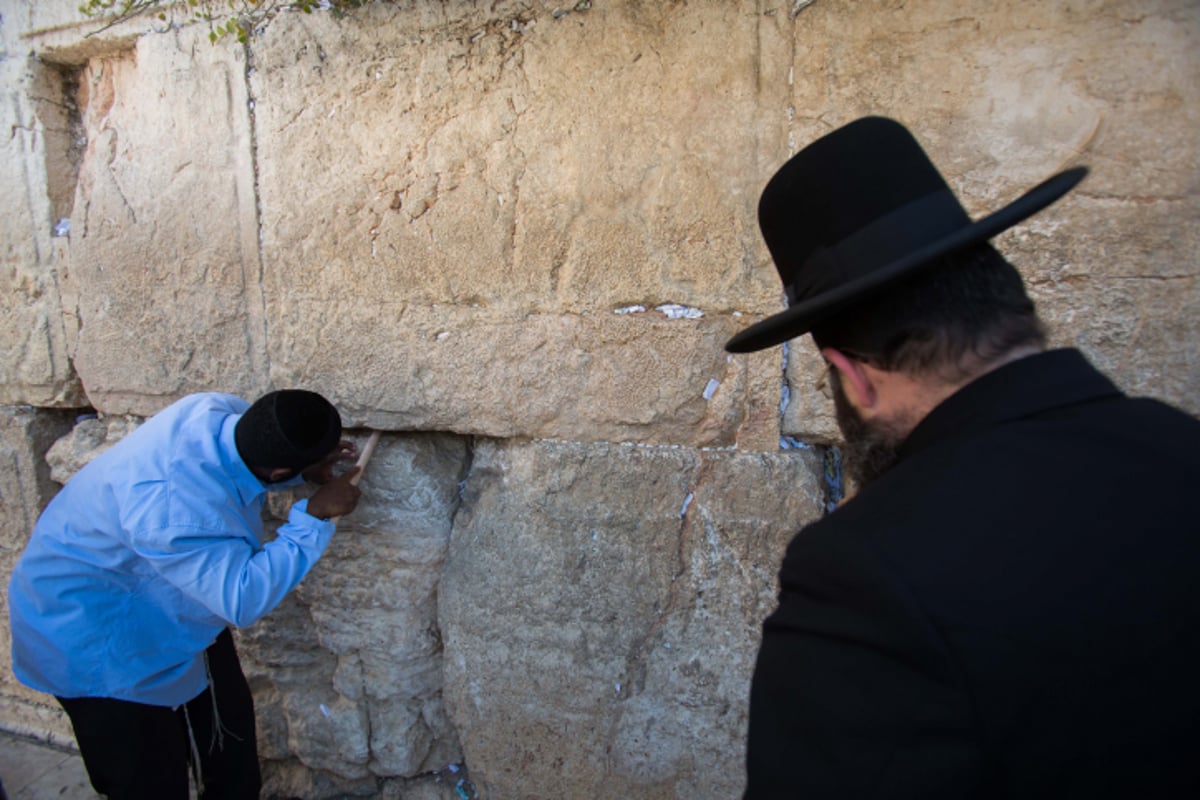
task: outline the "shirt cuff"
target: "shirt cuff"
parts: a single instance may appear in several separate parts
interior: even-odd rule
[[[331,534],[336,526],[334,521],[318,518],[308,513],[307,509],[309,500],[305,498],[293,504],[289,512],[289,524],[300,526],[321,534]]]

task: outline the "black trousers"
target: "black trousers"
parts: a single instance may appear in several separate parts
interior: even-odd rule
[[[57,698],[70,718],[93,789],[112,800],[188,800],[189,759],[199,756],[201,800],[249,800],[258,798],[261,784],[257,750],[253,701],[229,631],[224,630],[206,652],[211,684],[202,694],[177,709],[106,698]]]

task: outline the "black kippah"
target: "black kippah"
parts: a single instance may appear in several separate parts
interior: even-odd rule
[[[287,468],[299,471],[315,464],[330,454],[339,443],[342,429],[340,417],[336,409],[322,395],[304,390],[282,390],[269,393],[255,401],[236,424],[235,439],[238,451],[245,463],[252,466],[270,468]]]

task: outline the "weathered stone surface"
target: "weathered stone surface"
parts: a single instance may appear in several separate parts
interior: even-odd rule
[[[0,406],[0,588],[0,698],[0,726],[7,730],[61,743],[70,742],[72,735],[70,725],[61,709],[52,697],[26,688],[17,681],[11,670],[11,641],[8,623],[7,588],[13,567],[25,547],[38,515],[58,490],[42,457],[53,441],[70,426],[70,415],[59,412]]]
[[[239,637],[257,697],[268,786],[279,796],[457,797],[448,765],[464,756],[493,796],[729,797],[738,794],[746,677],[783,541],[820,506],[815,451],[776,452],[782,436],[820,444],[838,440],[818,358],[807,339],[754,355],[727,357],[720,347],[731,332],[782,307],[780,289],[754,220],[759,191],[774,169],[806,142],[863,113],[889,114],[911,124],[974,216],[987,214],[1061,166],[1087,162],[1094,173],[1076,193],[997,240],[1025,274],[1058,344],[1076,344],[1127,388],[1200,411],[1200,326],[1196,255],[1200,250],[1200,6],[1185,0],[1050,3],[848,0],[657,3],[468,2],[376,3],[347,16],[284,14],[246,45],[211,45],[181,5],[88,37],[101,23],[79,21],[76,0],[0,0],[0,180],[0,268],[6,290],[0,334],[0,403],[98,407],[104,418],[79,425],[49,456],[60,481],[147,415],[189,390],[211,389],[253,396],[269,387],[308,386],[328,393],[353,425],[510,438],[487,444],[468,486],[445,583],[438,583],[467,444],[441,435],[392,437],[368,476],[367,497],[314,575],[268,619]],[[57,708],[0,680],[0,727],[64,736]],[[32,487],[46,446],[18,422],[12,486]],[[429,510],[395,522],[422,486],[437,487]],[[22,541],[29,520],[11,516],[0,541]],[[619,447],[618,442],[677,444],[681,448]]]
[[[577,438],[714,443],[746,440],[732,415],[713,438],[678,439],[682,428],[630,430],[631,408],[583,390],[560,423],[534,402],[525,414],[489,419],[479,408],[504,408],[505,395],[479,402],[479,389],[460,379],[537,342],[488,335],[535,314],[603,316],[621,308],[677,303],[715,318],[742,307],[759,316],[777,309],[779,293],[752,219],[758,188],[786,153],[858,113],[890,113],[912,122],[971,210],[983,214],[1072,158],[1091,162],[1096,172],[1084,189],[1026,229],[1059,225],[1058,244],[1039,234],[1013,249],[1052,320],[1076,318],[1118,282],[1125,339],[1055,327],[1056,342],[1077,342],[1135,391],[1154,391],[1190,408],[1200,372],[1189,350],[1169,347],[1178,334],[1173,308],[1156,308],[1154,282],[1166,280],[1180,310],[1196,300],[1194,270],[1177,268],[1195,249],[1195,182],[1196,10],[1185,3],[1156,2],[1128,21],[1106,8],[1037,10],[978,3],[954,10],[939,2],[912,9],[830,1],[808,5],[791,21],[787,3],[746,13],[734,4],[670,6],[618,3],[564,14],[553,5],[448,3],[433,7],[380,4],[339,22],[325,15],[281,17],[247,50],[196,45],[194,28],[131,39],[129,26],[101,49],[70,50],[61,31],[43,34],[49,54],[68,65],[93,54],[85,86],[88,146],[65,279],[69,314],[86,325],[75,352],[90,395],[105,411],[149,413],[188,389],[214,388],[251,393],[313,372],[337,377],[345,404],[426,429],[558,437],[574,426]],[[452,377],[438,351],[418,336],[362,342],[362,330],[391,331],[415,312],[441,333],[481,331]],[[810,426],[824,400],[796,379],[785,434],[829,438],[828,425]],[[688,369],[654,387],[659,412],[670,415],[695,394]],[[618,398],[644,398],[644,365],[633,362],[611,376]],[[542,372],[575,374],[576,353],[538,348]],[[399,387],[381,405],[375,388],[407,370],[434,376]],[[1052,293],[1073,272],[1087,272],[1089,283]],[[59,349],[20,362],[40,373]],[[119,159],[152,141],[156,159]],[[630,350],[652,352],[660,343],[651,331]],[[136,49],[139,67],[112,53],[121,44]],[[43,313],[13,333],[56,323]],[[122,236],[108,236],[104,220],[118,220]],[[190,125],[182,125],[171,107],[186,107]],[[332,319],[348,334],[325,336]],[[1140,368],[1159,357],[1170,369]],[[195,204],[212,213],[186,216]]]
[[[811,338],[806,336],[788,342],[784,351],[786,360],[782,428],[785,435],[806,443],[837,444],[843,439],[837,426],[827,368]]]
[[[606,311],[633,304],[679,303],[712,311],[739,307],[742,298],[729,290],[752,273],[760,293],[777,293],[745,256],[758,237],[750,223],[763,168],[782,146],[789,31],[772,16],[751,13],[728,3],[702,3],[690,8],[637,3],[596,4],[590,11],[555,16],[559,4],[498,2],[483,10],[473,3],[451,2],[431,6],[374,6],[339,24],[318,16],[282,16],[255,46],[254,90],[259,137],[275,144],[261,159],[268,283],[280,289],[318,270],[329,270],[320,297],[390,298],[408,304],[475,304],[517,312]]]
[[[79,420],[66,435],[54,442],[44,456],[50,471],[50,478],[62,486],[85,465],[139,426],[142,418],[127,416],[108,416],[104,417],[88,416]]]
[[[439,613],[445,645],[446,697],[477,785],[493,800],[534,796],[609,798],[733,797],[741,790],[748,685],[761,620],[774,604],[775,572],[783,547],[801,524],[820,515],[823,494],[819,459],[814,451],[762,454],[687,449],[541,442],[488,443],[477,447],[439,593]]]
[[[195,27],[139,38],[133,48],[89,61],[80,78],[80,104],[87,143],[80,166],[78,192],[71,218],[70,269],[64,274],[64,289],[74,297],[79,330],[72,359],[92,401],[102,411],[147,415],[190,391],[214,389],[253,396],[265,388],[266,373],[253,157],[242,51],[208,45],[203,28]]]
[[[443,435],[413,434],[383,439],[360,485],[365,495],[358,509],[342,521],[327,553],[301,585],[273,613],[239,635],[243,663],[257,699],[262,755],[273,762],[271,789],[285,796],[284,788],[309,781],[311,791],[356,793],[375,790],[380,779],[419,776],[462,761],[457,739],[442,704],[442,644],[437,621],[436,595],[469,451],[464,439]],[[279,518],[284,516],[291,499],[284,494],[271,502]]]
[[[361,315],[322,318],[322,340],[288,336],[289,346],[275,362],[274,379],[278,385],[310,387],[328,394],[355,424],[390,429],[431,428],[495,436],[523,436],[533,430],[550,438],[588,440],[676,442],[775,448],[778,441],[778,371],[765,371],[763,364],[778,357],[772,354],[756,360],[728,357],[721,345],[736,329],[729,318],[672,320],[655,311],[622,315],[591,316],[531,315],[518,321],[497,321],[485,312],[458,307],[414,308],[365,326],[356,321]],[[298,320],[336,301],[314,299],[293,305]],[[403,353],[420,354],[402,358],[384,372],[378,366]],[[329,361],[332,350],[343,348],[336,360]]]
[[[264,251],[273,383],[324,380],[345,407],[374,424],[451,430],[489,435],[714,444],[778,439],[775,419],[770,433],[746,436],[740,425],[757,399],[738,389],[717,418],[701,396],[710,380],[738,383],[739,361],[728,368],[720,345],[742,322],[727,315],[753,293],[778,294],[763,266],[752,213],[764,167],[783,144],[785,84],[762,77],[787,73],[787,26],[723,3],[689,7],[610,3],[556,17],[554,4],[496,3],[485,11],[465,2],[431,6],[375,6],[343,23],[309,17],[280,18],[255,47],[254,91],[259,140],[273,142],[260,156]],[[672,304],[704,318],[667,321],[656,307]],[[635,306],[645,312],[614,315]]]
[[[69,215],[74,186],[67,153],[73,145],[74,132],[63,99],[63,74],[25,57],[23,52],[0,53],[0,85],[7,89],[0,94],[0,128],[11,134],[0,138],[0,184],[6,188],[0,220],[0,289],[4,298],[0,314],[0,403],[69,407],[86,405],[81,385],[69,362],[67,337],[57,275],[62,253],[53,234],[59,219]]]
[[[1136,12],[1113,4],[925,3],[921,5],[823,0],[806,8],[796,18],[793,145],[797,147],[864,113],[886,114],[910,124],[970,211],[977,217],[996,209],[1063,167],[1079,162],[1091,166],[1090,178],[1068,197],[996,241],[1026,275],[1057,344],[1078,346],[1131,392],[1148,393],[1200,414],[1200,349],[1178,343],[1196,341],[1200,300],[1196,255],[1200,247],[1200,163],[1195,132],[1200,126],[1200,7],[1182,0],[1138,3]],[[796,375],[792,394],[811,392],[811,375]]]

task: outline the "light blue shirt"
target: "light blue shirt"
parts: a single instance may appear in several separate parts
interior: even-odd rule
[[[307,514],[307,499],[296,503],[274,539],[263,545],[261,513],[267,489],[242,461],[234,443],[234,427],[250,404],[240,398],[221,394],[196,394],[170,405],[79,471],[55,497],[38,520],[29,543],[14,570],[9,588],[13,670],[19,681],[33,688],[62,697],[107,697],[173,708],[198,696],[208,685],[203,653],[227,625],[248,626],[270,611],[308,572],[329,544],[335,525]]]

